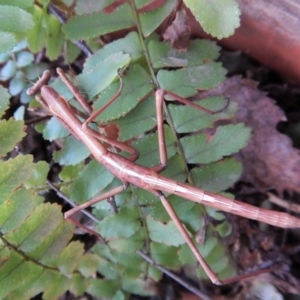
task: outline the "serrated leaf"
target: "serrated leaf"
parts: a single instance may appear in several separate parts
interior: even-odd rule
[[[26,11],[18,7],[5,5],[0,5],[1,16],[0,23],[0,27],[2,31],[13,32],[24,32],[32,28],[34,25],[31,14],[30,14]],[[13,22],[11,21],[14,20]]]
[[[60,123],[56,117],[51,117],[51,118],[45,125],[43,132],[43,137],[48,140],[51,141],[55,140],[56,139],[67,137],[69,135],[70,135],[69,131]]]
[[[0,0],[0,4],[4,4],[12,6],[16,6],[22,8],[27,8],[31,7],[34,1],[35,0]]]
[[[235,125],[219,126],[216,132],[213,136],[208,136],[204,133],[193,136],[187,137],[180,139],[188,163],[198,163],[207,164],[221,159],[225,156],[227,156],[237,152],[242,148],[245,147],[250,136],[251,128],[246,127],[242,123]]]
[[[140,139],[132,144],[133,147],[139,151],[140,155],[139,159],[135,162],[138,164],[149,167],[153,167],[159,163],[158,138],[157,131],[155,134],[150,134],[145,137]],[[164,127],[165,135],[165,139],[168,156],[169,159],[176,153],[175,142],[174,137],[169,127],[165,125]]]
[[[110,298],[117,292],[120,287],[120,282],[116,280],[102,280],[90,279],[90,283],[86,291],[87,292],[96,297],[101,298]]]
[[[179,231],[173,221],[169,221],[169,222],[165,224],[159,221],[155,221],[150,215],[146,219],[147,226],[150,239],[155,242],[164,244],[170,246],[178,246],[186,242],[185,241],[184,239],[181,235]]]
[[[146,277],[147,278],[132,278],[128,276],[125,276],[122,282],[122,288],[126,291],[133,293],[136,293],[142,296],[147,296],[156,295],[157,291],[156,287],[151,279]]]
[[[173,48],[170,43],[153,40],[149,42],[148,47],[151,60],[154,68],[177,67],[188,67],[197,66],[202,64],[206,61],[210,60],[214,60],[218,58],[220,49],[215,42],[210,41],[206,40],[198,40],[191,40],[190,45],[186,51],[179,51]]]
[[[209,89],[217,85],[225,79],[226,70],[222,68],[221,63],[210,62],[212,63],[206,63],[200,66],[194,67],[189,67],[181,69],[174,71],[160,70],[157,75],[157,79],[159,83],[161,88],[174,93],[183,97],[188,97],[192,96],[196,94],[198,89],[205,90]]]
[[[113,0],[104,0],[99,2],[98,0],[91,0],[87,1],[85,0],[78,0],[80,1],[76,1],[75,11],[77,15],[81,15],[88,14],[98,11],[100,11],[107,6],[113,2]]]
[[[49,170],[49,164],[43,161],[40,161],[35,164],[35,167],[32,172],[32,176],[26,181],[25,186],[28,188],[32,187],[33,189],[34,187],[36,188],[40,186],[44,186],[46,185],[46,181]]]
[[[70,197],[77,203],[82,203],[87,201],[92,198],[98,193],[104,189],[107,185],[111,183],[114,177],[107,169],[94,159],[81,171],[75,180],[71,188],[72,189]]]
[[[8,108],[9,106],[9,102],[10,96],[5,88],[1,85],[0,86],[0,117],[1,119],[4,113]],[[0,153],[1,155],[1,150]]]
[[[83,246],[80,242],[76,241],[68,244],[63,250],[59,257],[58,262],[58,267],[62,274],[67,275],[73,272],[77,267],[80,260],[81,259],[84,252]],[[94,267],[91,269],[94,270]]]
[[[80,86],[86,93],[90,97],[88,98],[92,98],[102,91],[105,88],[116,78],[117,78],[118,70],[121,69],[130,62],[130,57],[128,54],[124,54],[121,52],[117,53],[113,54],[97,64],[91,69],[85,69],[83,73],[77,76],[77,81]]]
[[[61,218],[61,214],[59,209],[57,205],[52,205],[48,204],[38,206],[34,211],[27,219],[25,224],[12,232],[6,233],[5,238],[8,242],[17,246],[21,250],[25,252],[29,252],[34,251],[36,247],[46,239],[48,234],[58,226]],[[42,221],[40,216],[44,216]]]
[[[1,201],[5,201],[20,185],[30,177],[33,169],[32,156],[28,155],[24,156],[19,155],[16,158],[5,161],[0,161],[0,167],[1,171],[0,178],[0,187]]]
[[[191,209],[195,206],[195,203],[175,195],[168,196],[168,200],[171,204],[176,213],[179,218],[184,215]],[[151,213],[151,215],[154,219],[162,222],[166,222],[170,221],[170,217],[169,215],[163,206],[160,202],[155,203],[155,204]]]
[[[196,19],[203,27],[204,31],[219,39],[225,38],[233,34],[235,29],[240,25],[240,11],[237,2],[234,0],[226,0],[222,1],[212,0],[201,0],[197,1],[191,0],[184,0],[184,2],[187,6],[192,12]]]
[[[78,266],[78,270],[86,277],[92,277],[95,273],[97,270],[100,260],[100,258],[94,254],[88,253],[82,257]]]
[[[124,85],[121,94],[115,102],[110,105],[107,109],[96,118],[96,120],[102,123],[118,118],[124,115],[133,109],[138,103],[141,100],[152,90],[154,86],[152,82],[150,77],[143,68],[138,65],[133,65],[123,79]],[[115,82],[102,92],[100,96],[94,103],[94,109],[97,110],[110,100],[117,92],[120,86],[120,82]]]
[[[54,160],[62,165],[75,165],[77,164],[86,158],[90,155],[90,152],[83,143],[71,136],[69,136],[64,140],[63,145],[63,149],[54,153],[53,156]]]
[[[30,213],[34,210],[36,206],[40,205],[43,201],[42,197],[37,197],[32,191],[22,188],[14,193],[10,198],[3,200],[3,203],[1,205],[1,218],[0,220],[1,232],[4,233],[11,231],[18,227],[23,223]]]
[[[140,13],[139,18],[140,16],[141,28],[142,26],[143,35],[146,36],[150,35],[168,16],[175,8],[177,3],[172,0],[167,0],[163,5],[156,9],[149,12],[144,13]]]
[[[79,16],[71,18],[68,21],[63,27],[63,30],[70,39],[75,40],[86,39],[94,37],[123,29],[129,28],[135,25],[134,20],[133,14],[131,8],[128,4],[123,4],[125,5],[120,6],[113,12],[109,14],[102,12],[98,12],[87,15]]]
[[[12,49],[17,43],[17,41],[15,35],[9,32],[6,32],[0,31],[0,38],[1,42],[0,47],[0,53],[4,53]]]
[[[168,106],[175,128],[176,132],[181,133],[188,133],[212,127],[216,121],[221,120],[232,118],[237,109],[236,103],[230,100],[230,103],[226,106],[227,100],[223,97],[219,96],[214,96],[198,101],[194,101],[192,102],[202,107],[212,111],[216,111],[223,110],[219,113],[211,115],[205,112],[190,106],[186,105],[175,105],[171,104]],[[223,107],[227,107],[222,110]]]
[[[120,209],[119,213],[108,217],[104,219],[98,227],[99,228],[99,232],[103,237],[107,239],[111,239],[123,237],[129,237],[138,231],[141,225],[140,220],[139,212],[137,207],[124,207]]]
[[[98,266],[98,272],[102,275],[106,277],[104,278],[111,279],[117,279],[119,275],[119,271],[114,262],[108,260],[101,257],[102,256],[97,256],[99,257],[100,260]],[[96,254],[98,255],[98,253]]]
[[[144,228],[140,228],[136,233],[129,237],[121,238],[112,240],[108,243],[111,248],[116,250],[119,252],[123,253],[123,252],[127,253],[131,253],[135,252],[140,249],[141,249],[144,244],[145,240],[145,232]]]
[[[124,116],[114,121],[117,124],[120,131],[120,135],[119,140],[124,141],[128,140],[151,129],[156,126],[156,122],[155,101],[154,96],[152,95],[137,105],[134,109]]]
[[[73,166],[64,166],[62,170],[59,174],[59,178],[63,181],[69,181],[77,177],[79,173],[83,168],[84,167],[84,163],[83,161]]]
[[[22,121],[16,121],[11,118],[7,121],[5,120],[1,120],[0,125],[0,156],[4,156],[5,155],[14,148],[16,144],[22,140],[22,139],[26,134],[24,131],[24,122]],[[14,134],[11,133],[13,132]]]
[[[180,268],[180,263],[178,259],[178,248],[172,246],[172,247],[159,243],[151,242],[150,245],[151,258],[157,263],[171,269],[175,270],[179,268]]]
[[[242,171],[242,167],[241,163],[236,161],[234,158],[226,159],[219,162],[210,163],[209,165],[197,168],[193,168],[191,171],[193,178],[195,183],[196,181],[196,186],[205,190],[210,191],[216,193],[226,190],[230,187],[240,178]]]
[[[141,46],[138,34],[135,32],[130,32],[126,37],[116,40],[106,45],[102,48],[93,54],[92,56],[88,57],[84,65],[84,72],[93,68],[96,64],[114,54],[121,53],[125,54],[129,54],[130,58],[131,58],[131,62],[135,62],[137,60],[142,57],[143,53],[142,46]]]

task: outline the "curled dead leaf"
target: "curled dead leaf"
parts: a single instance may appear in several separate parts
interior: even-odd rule
[[[272,188],[281,193],[285,190],[295,191],[300,193],[300,161],[299,150],[293,148],[291,140],[285,135],[277,131],[276,127],[279,121],[285,120],[285,116],[279,107],[275,105],[273,100],[267,97],[266,93],[257,89],[257,83],[249,79],[243,79],[237,75],[228,79],[216,88],[209,91],[200,92],[200,98],[216,95],[224,95],[237,102],[239,107],[238,113],[233,121],[235,123],[243,122],[248,126],[252,128],[252,136],[247,145],[238,155],[238,159],[242,161],[244,168],[242,179],[254,185],[257,189],[262,191]]]

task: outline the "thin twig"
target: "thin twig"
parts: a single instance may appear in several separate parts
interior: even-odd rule
[[[57,195],[63,199],[73,207],[74,207],[78,206],[73,202],[63,193],[58,189],[56,187],[53,183],[48,180],[47,179],[47,183],[57,194]],[[92,214],[86,210],[84,209],[82,209],[81,212],[91,219],[99,224],[102,222]]]
[[[76,40],[78,41],[73,41],[74,45],[75,44],[85,53],[87,57],[91,56],[93,53],[89,48],[84,41]],[[67,23],[65,18],[53,5],[49,5],[48,8],[51,13],[63,24]]]
[[[204,294],[200,291],[191,285],[187,282],[182,279],[178,276],[158,264],[154,261],[148,256],[144,253],[142,251],[138,250],[137,253],[139,255],[150,264],[158,269],[183,286],[199,297],[203,300],[212,300],[208,296]]]
[[[271,193],[267,193],[268,197],[268,199],[271,203],[275,204],[292,212],[300,214],[300,205],[292,203],[290,203],[286,200],[284,200]]]

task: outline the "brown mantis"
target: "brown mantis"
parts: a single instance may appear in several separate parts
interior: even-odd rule
[[[271,211],[259,208],[219,195],[196,188],[188,185],[162,176],[158,173],[166,166],[167,160],[166,147],[164,141],[163,118],[163,103],[165,95],[170,95],[178,101],[185,104],[191,105],[199,110],[203,108],[184,99],[170,92],[162,90],[156,90],[157,123],[159,144],[160,164],[152,168],[147,168],[134,163],[138,156],[137,151],[128,145],[105,136],[87,126],[91,122],[113,102],[117,99],[122,89],[122,78],[119,90],[114,97],[97,111],[93,113],[83,97],[64,74],[62,70],[57,69],[58,74],[84,108],[90,115],[85,122],[81,122],[68,102],[51,87],[46,84],[50,78],[50,71],[45,71],[42,77],[27,93],[31,95],[36,94],[40,89],[41,95],[36,96],[38,100],[50,114],[54,115],[75,137],[85,144],[97,161],[104,166],[115,176],[123,182],[124,184],[98,197],[72,209],[65,213],[65,218],[69,218],[76,212],[119,193],[126,189],[128,184],[132,184],[150,192],[158,197],[193,253],[206,273],[213,283],[218,284],[225,284],[248,277],[249,275],[242,275],[221,281],[208,265],[193,242],[187,231],[178,218],[174,210],[163,193],[164,192],[174,194],[192,201],[213,207],[224,211],[279,227],[286,228],[291,228],[300,227],[300,220],[292,216],[285,213]],[[106,149],[100,141],[108,143],[129,153],[129,158],[125,158]],[[206,110],[207,114],[213,112]]]

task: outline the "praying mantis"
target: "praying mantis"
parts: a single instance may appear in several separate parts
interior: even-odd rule
[[[200,203],[227,212],[283,228],[295,228],[300,227],[300,220],[288,214],[259,208],[219,195],[170,179],[159,174],[165,167],[167,163],[167,157],[166,146],[164,140],[163,119],[163,107],[164,97],[167,95],[184,104],[192,106],[197,109],[203,110],[210,114],[214,113],[168,91],[159,89],[155,92],[158,136],[159,144],[160,164],[152,168],[148,168],[135,163],[139,153],[133,148],[126,144],[110,138],[93,129],[89,125],[95,118],[117,99],[121,92],[123,85],[122,78],[119,76],[121,82],[119,90],[108,102],[93,113],[91,108],[84,98],[69,80],[61,69],[56,70],[62,80],[68,87],[89,115],[83,123],[78,117],[70,104],[51,87],[47,84],[51,76],[50,71],[45,71],[43,75],[27,93],[32,96],[40,92],[36,97],[49,114],[54,116],[79,140],[89,149],[95,159],[114,175],[121,180],[123,184],[100,196],[74,208],[65,213],[65,218],[69,219],[74,213],[117,194],[124,190],[131,184],[148,191],[158,197],[179,231],[202,267],[212,282],[219,285],[233,282],[254,275],[252,274],[241,275],[221,281],[204,259],[185,228],[179,219],[164,193],[174,194],[194,202]],[[101,140],[129,153],[130,157],[126,158],[110,151],[104,147]]]

